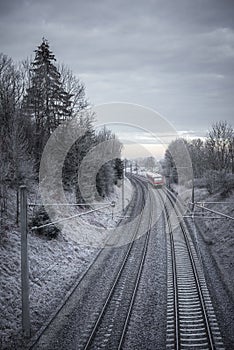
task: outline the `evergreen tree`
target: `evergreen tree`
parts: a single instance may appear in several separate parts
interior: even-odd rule
[[[33,149],[37,165],[39,165],[41,155],[44,147],[50,135],[60,123],[71,117],[71,95],[64,90],[62,86],[60,73],[59,72],[54,64],[55,58],[54,54],[50,51],[48,41],[43,38],[42,43],[35,51],[35,58],[31,65],[29,87],[27,90],[24,100],[24,104],[23,108],[25,113],[31,117],[35,125],[35,132]]]
[[[116,157],[102,165],[100,169],[97,174],[96,180],[96,184],[97,190],[100,196],[104,197],[110,194],[113,190],[114,185],[117,181],[116,179],[119,174],[120,177],[120,169],[117,167],[116,169]],[[106,152],[106,148],[110,147],[109,146],[108,142],[105,146],[105,141],[115,140],[114,146],[115,150],[109,151],[116,154],[116,150],[120,157],[122,145],[121,144],[112,132],[105,127],[99,131],[96,136],[96,140],[97,144],[103,144],[103,149],[100,153],[100,159],[102,159]],[[117,176],[116,172],[117,168],[119,172]]]
[[[175,141],[172,141],[169,146],[165,153],[163,168],[163,174],[166,176],[169,187],[171,183],[178,183],[178,175],[176,165],[172,155],[171,148],[170,146],[174,144]]]
[[[119,158],[116,158],[114,161],[115,178],[115,184],[117,184],[117,181],[122,179],[123,177],[123,173],[124,165],[123,161]]]
[[[87,154],[91,148],[95,145],[95,134],[92,123],[93,119],[92,115],[88,111],[84,111],[79,114],[79,118],[76,118],[77,128],[84,131],[83,135],[77,139],[70,149],[66,156],[66,158],[63,167],[63,184],[66,189],[70,189],[74,188],[75,190],[77,203],[82,203],[83,201],[79,187],[78,180],[78,171],[81,163],[83,159]],[[74,131],[75,134],[77,132],[74,130],[69,130],[69,134],[72,140],[75,137],[71,135]]]

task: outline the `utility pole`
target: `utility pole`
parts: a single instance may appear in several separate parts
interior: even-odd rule
[[[192,201],[192,212],[194,212],[194,208],[195,196],[194,181],[194,174],[192,174],[192,199],[191,197]]]
[[[192,213],[194,210],[194,202],[195,198],[194,189],[194,180],[192,180]]]
[[[28,239],[27,234],[28,236],[27,217],[27,191],[26,186],[22,185],[24,186],[20,186],[20,218],[21,240],[21,288],[22,310],[22,325],[23,333],[25,337],[30,337],[30,323],[29,300],[29,278],[28,255]]]
[[[124,162],[124,173],[126,176],[127,170],[127,160],[125,157]]]
[[[138,164],[136,160],[136,173],[138,176]]]
[[[122,213],[124,213],[124,203],[125,205],[124,200],[124,194],[125,196],[124,191],[124,175],[123,173],[122,180]]]

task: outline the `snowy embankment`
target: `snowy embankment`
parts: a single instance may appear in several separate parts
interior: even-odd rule
[[[209,212],[210,211],[203,210],[204,218],[200,218],[196,219],[196,223],[198,224],[205,243],[209,245],[210,251],[214,258],[221,273],[222,279],[233,298],[234,298],[233,260],[234,252],[234,221]],[[205,188],[195,188],[195,202],[203,202],[204,206],[217,212],[221,212],[234,218],[234,192],[230,193],[226,198],[222,197],[220,193],[210,195]],[[188,193],[185,188],[179,188],[175,185],[174,189],[178,192]],[[201,215],[201,209],[196,208],[194,215]],[[209,218],[211,217],[216,217],[213,219]]]
[[[41,237],[30,231],[28,236],[30,295],[30,314],[32,330],[32,335],[45,323],[49,316],[61,302],[67,292],[95,257],[99,249],[94,247],[81,245],[78,241],[74,240],[71,232],[67,231],[60,233],[56,239],[49,240]],[[20,234],[19,227],[13,223],[13,212],[11,217],[2,229],[0,237],[0,311],[1,316],[0,323],[0,349],[18,349],[22,335],[21,324],[21,299],[20,242]],[[121,214],[122,206],[122,188],[115,186],[115,192],[103,202],[116,201],[116,206],[113,210],[109,208],[86,215],[83,218],[89,225],[85,228],[90,236],[95,236],[95,225],[103,228],[114,227],[117,223]],[[133,189],[128,179],[125,179],[125,207],[131,199]],[[30,196],[30,201],[35,201],[35,191]]]

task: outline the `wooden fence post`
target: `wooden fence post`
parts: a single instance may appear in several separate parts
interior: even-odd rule
[[[22,185],[20,188],[20,218],[21,240],[21,287],[22,309],[22,325],[23,333],[25,337],[30,337],[30,322],[29,301],[29,278],[28,255],[28,240],[27,236],[28,232],[27,217],[27,191],[26,186]]]

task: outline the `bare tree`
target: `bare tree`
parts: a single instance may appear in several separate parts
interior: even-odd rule
[[[63,89],[71,96],[71,107],[72,115],[76,115],[82,110],[83,110],[88,107],[89,104],[86,98],[85,93],[85,86],[80,80],[77,76],[75,76],[70,68],[64,64],[58,64],[57,67],[61,75],[61,81]]]
[[[221,121],[214,124],[213,125],[211,130],[208,135],[207,141],[206,142],[206,146],[207,160],[210,168],[213,170],[221,171],[226,173],[230,171],[232,166],[231,163],[233,159],[233,142],[234,132],[232,126],[225,121]]]
[[[1,168],[0,177],[0,208],[2,215],[7,209],[7,198],[8,186],[12,183],[14,176],[14,170],[12,146],[12,132],[16,119],[15,119],[18,111],[23,92],[23,82],[21,72],[17,68],[13,62],[12,59],[3,54],[0,54],[0,164]]]
[[[192,163],[194,176],[196,178],[201,178],[204,172],[207,168],[207,161],[205,145],[203,141],[199,138],[195,139],[194,139],[189,142],[188,143],[188,148]]]
[[[152,171],[153,171],[156,165],[156,161],[154,157],[152,156],[150,156],[144,159],[144,166],[148,169]]]

